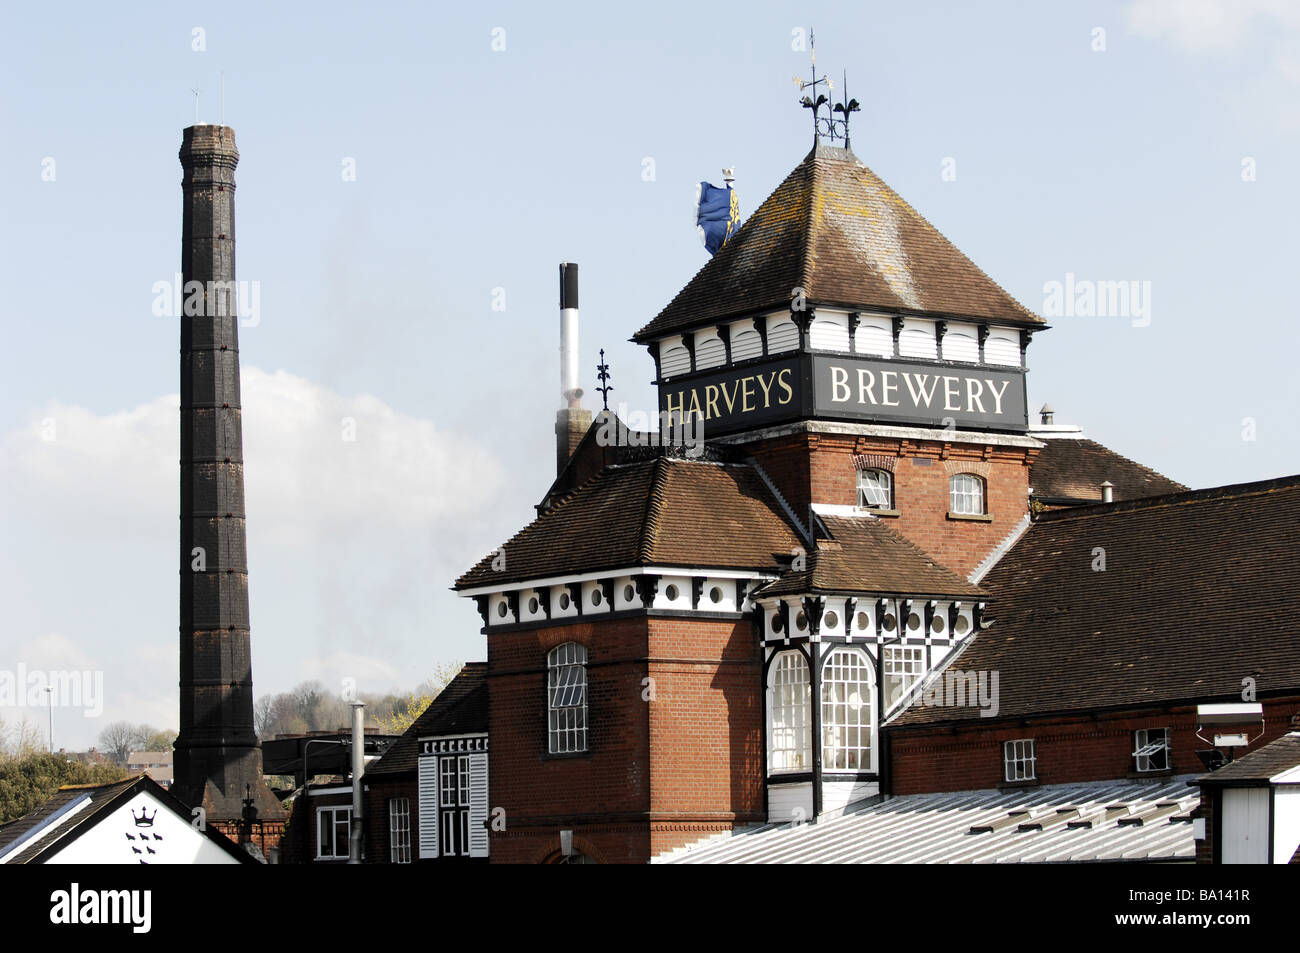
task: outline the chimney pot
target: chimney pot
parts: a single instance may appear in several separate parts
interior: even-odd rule
[[[1050,405],[1045,403],[1040,410],[1040,417],[1042,425],[1052,425],[1054,421],[1054,410]]]
[[[1102,496],[1102,501],[1106,503],[1113,502],[1113,489],[1114,485],[1109,481],[1105,481],[1101,484]]]

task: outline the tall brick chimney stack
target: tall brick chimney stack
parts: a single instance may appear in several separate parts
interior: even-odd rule
[[[578,311],[578,264],[560,263],[561,356],[561,390],[564,406],[557,414],[556,430],[557,442],[557,476],[562,473],[573,453],[591,426],[593,419],[592,413],[582,408],[580,402],[583,392],[578,383],[579,350],[578,345],[579,322]]]
[[[180,327],[180,709],[173,790],[189,807],[203,806],[209,822],[231,835],[252,808],[261,822],[283,822],[283,809],[263,779],[261,750],[254,728],[246,548],[235,266],[234,172],[239,156],[231,127],[204,124],[185,128],[179,158],[183,168],[182,274],[184,299]]]

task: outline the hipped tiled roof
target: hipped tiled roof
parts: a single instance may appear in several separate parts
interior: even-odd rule
[[[1189,489],[1151,469],[1123,456],[1092,440],[1080,438],[1051,438],[1043,441],[1045,445],[1031,465],[1030,481],[1035,497],[1047,501],[1102,501],[1101,483],[1107,481],[1113,484],[1113,500],[1120,501],[1181,492]]]
[[[1000,672],[999,717],[1239,699],[1242,677],[1257,675],[1260,691],[1300,690],[1300,629],[1296,628],[1296,580],[1300,578],[1300,476],[1112,504],[1053,511],[1042,516],[980,583],[991,595],[992,626],[980,632],[955,664],[964,670]],[[899,726],[973,719],[980,714],[977,708],[915,707],[893,721]]]
[[[818,144],[762,204],[723,247],[634,339],[640,341],[709,321],[789,306],[793,288],[803,288],[809,302],[999,320],[1028,325],[1041,325],[1043,320],[1016,301],[848,150]]]
[[[365,768],[367,777],[397,774],[415,770],[418,762],[420,738],[445,735],[471,734],[489,731],[488,693],[486,680],[487,662],[471,662],[465,664],[457,675],[443,689],[382,757]]]
[[[889,529],[882,520],[868,517],[837,517],[824,515],[819,517],[831,535],[830,539],[818,541],[817,548],[807,556],[807,569],[801,572],[789,572],[757,593],[759,597],[824,592],[869,592],[981,598],[982,590],[937,562],[913,543]]]
[[[745,465],[704,462],[660,456],[641,462],[611,466],[543,514],[503,546],[505,567],[498,572],[491,567],[496,554],[489,554],[455,583],[455,590],[500,585],[527,580],[641,566],[777,570],[776,553],[787,554],[802,543],[755,469]]]
[[[1257,781],[1263,782],[1300,765],[1300,732],[1293,731],[1263,747],[1196,779],[1198,784],[1215,785]]]

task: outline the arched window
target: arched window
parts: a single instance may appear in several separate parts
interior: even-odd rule
[[[587,751],[586,652],[585,646],[570,642],[555,647],[548,653],[548,751],[554,754]]]
[[[969,473],[960,473],[952,476],[950,480],[950,511],[955,514],[968,515],[982,515],[986,514],[985,491],[985,481],[979,476]]]
[[[874,721],[874,705],[871,670],[865,655],[856,649],[835,649],[824,664],[822,686],[822,720],[823,768],[828,771],[869,771],[872,767],[872,728]]]
[[[887,510],[893,509],[893,496],[892,475],[889,471],[881,469],[864,469],[857,472],[858,506]]]
[[[810,691],[809,669],[803,656],[798,650],[780,653],[771,668],[770,680],[771,688],[769,754],[771,772],[806,770],[811,766]]]

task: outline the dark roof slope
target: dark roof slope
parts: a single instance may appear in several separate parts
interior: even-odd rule
[[[1300,732],[1294,731],[1212,772],[1197,778],[1196,783],[1203,785],[1215,785],[1254,781],[1264,782],[1281,773],[1300,765]]]
[[[1040,326],[1042,319],[1018,303],[848,150],[818,144],[759,207],[741,228],[651,322],[633,336],[639,341],[709,321],[789,305],[793,288],[802,287],[810,302],[993,319]]]
[[[1114,485],[1113,498],[1118,501],[1182,492],[1189,489],[1155,471],[1117,453],[1094,441],[1081,438],[1050,438],[1043,440],[1045,446],[1031,465],[1030,482],[1036,498],[1046,501],[1075,502],[1099,502],[1102,498],[1101,482],[1108,481]]]
[[[935,561],[912,542],[895,533],[876,517],[837,517],[821,515],[820,519],[831,535],[831,539],[819,540],[816,549],[808,555],[806,571],[788,573],[759,591],[758,595],[767,596],[815,592],[870,592],[983,598],[981,589]]]
[[[487,662],[471,662],[465,664],[457,675],[443,689],[382,757],[365,768],[367,776],[380,776],[413,771],[417,768],[420,737],[479,733],[489,731],[488,710],[488,695],[486,679]]]
[[[543,514],[504,545],[505,569],[494,572],[490,553],[454,584],[457,590],[624,567],[663,565],[705,568],[777,569],[775,553],[786,553],[802,543],[782,514],[780,507],[754,468],[745,465],[702,462],[660,456],[641,462],[611,466]]]
[[[1119,503],[1053,511],[1043,515],[980,583],[991,595],[992,626],[980,632],[954,665],[962,670],[999,671],[999,717],[1238,699],[1243,677],[1257,672],[1270,691],[1300,689],[1300,630],[1296,626],[1296,580],[1300,578],[1300,476]],[[895,725],[935,723],[978,718],[977,708],[915,707],[898,716]],[[1092,569],[1104,550],[1105,571]]]

